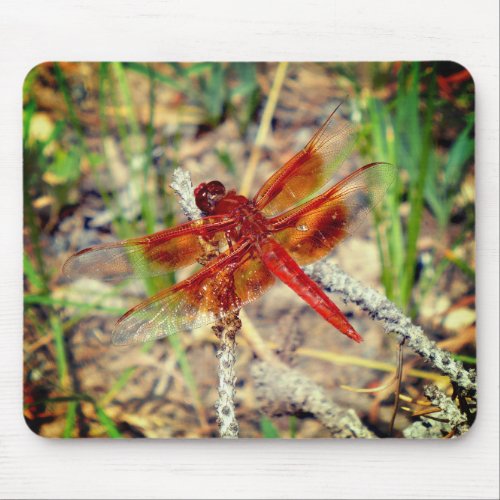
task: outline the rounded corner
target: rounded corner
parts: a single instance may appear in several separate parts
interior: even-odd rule
[[[24,91],[26,83],[29,79],[31,75],[39,69],[39,68],[53,63],[52,61],[44,61],[37,63],[29,68],[27,72],[25,74],[22,81],[22,87],[23,91]]]
[[[453,60],[448,61],[458,67],[458,71],[456,72],[462,71],[466,71],[468,74],[472,83],[474,91],[475,91],[476,87],[475,79],[472,73],[469,69],[469,68],[460,62]]]
[[[474,439],[474,433],[477,432],[473,430],[478,426],[476,426],[477,418],[477,408],[474,417],[474,419],[465,432],[458,434],[455,438],[455,440],[459,440],[461,441],[465,439]],[[471,433],[472,431],[473,435],[471,437]]]
[[[41,434],[32,426],[30,421],[27,417],[25,413],[23,412],[22,416],[26,427],[33,435],[41,439],[47,439],[47,437]]]

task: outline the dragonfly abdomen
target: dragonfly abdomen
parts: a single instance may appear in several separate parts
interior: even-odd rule
[[[282,246],[275,241],[269,238],[262,247],[262,259],[269,271],[273,274],[293,290],[308,304],[327,321],[342,333],[357,342],[361,342],[362,338],[350,324],[345,316],[318,285],[318,284],[309,278]]]

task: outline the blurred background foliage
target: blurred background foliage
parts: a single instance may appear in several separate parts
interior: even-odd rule
[[[101,360],[110,373],[99,371],[99,351],[114,349],[103,345],[115,319],[137,301],[142,289],[125,283],[103,288],[86,283],[82,290],[61,278],[61,265],[72,252],[94,244],[150,233],[183,221],[169,184],[173,168],[180,165],[191,171],[195,183],[216,178],[236,188],[242,178],[278,65],[265,63],[58,63],[40,64],[29,73],[24,81],[23,140],[24,156],[25,416],[33,431],[52,436],[216,436],[213,412],[215,373],[205,377],[199,373],[197,351],[208,345],[210,357],[213,340],[186,340],[184,334],[167,338],[168,347],[148,345],[124,353],[119,350]],[[366,267],[376,267],[387,296],[425,327],[428,333],[466,363],[475,365],[474,260],[474,86],[468,71],[454,63],[393,63],[290,64],[271,124],[271,131],[261,148],[262,161],[253,184],[254,190],[295,151],[299,150],[340,100],[345,100],[340,112],[358,127],[359,138],[351,169],[373,161],[387,161],[400,167],[399,179],[375,213],[376,262],[366,258]],[[285,421],[259,416],[245,387],[240,387],[240,412],[248,418],[247,435],[274,437],[305,437],[322,433],[293,417]],[[383,400],[377,395],[359,411],[383,436]],[[185,276],[172,274],[144,284],[149,295]],[[363,354],[365,358],[391,360],[391,348],[384,342]],[[144,381],[144,360],[166,369]],[[87,369],[98,376],[90,390],[83,381]],[[170,416],[150,427],[160,405]],[[422,376],[408,379],[407,388],[418,391]],[[353,383],[370,383],[370,376],[359,377],[359,367]],[[247,375],[239,373],[244,385]]]

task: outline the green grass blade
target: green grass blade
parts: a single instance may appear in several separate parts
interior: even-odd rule
[[[67,109],[70,122],[77,135],[82,150],[89,154],[90,151],[86,142],[83,128],[79,120],[73,103],[71,97],[69,87],[63,72],[58,63],[54,63],[54,73],[59,88],[62,92]]]
[[[476,365],[477,362],[476,357],[465,355],[452,354],[452,357],[455,359],[471,365]]]
[[[155,228],[155,217],[154,208],[157,204],[156,196],[157,190],[151,190],[148,193],[148,183],[150,175],[150,168],[153,157],[154,137],[154,114],[156,102],[155,91],[155,83],[150,65],[148,65],[149,87],[149,119],[146,130],[146,144],[144,154],[142,192],[141,202],[142,216],[146,225],[146,232],[149,234],[154,232]]]
[[[436,77],[434,71],[430,80],[429,93],[426,112],[424,122],[422,148],[417,176],[411,186],[410,199],[410,213],[408,221],[407,248],[405,266],[401,290],[402,292],[402,305],[407,308],[411,298],[411,294],[415,279],[415,274],[417,254],[417,241],[419,236],[424,205],[424,191],[427,180],[433,138],[432,133],[432,127],[434,114],[436,87]],[[418,111],[418,101],[415,105]]]
[[[28,192],[25,185],[24,196],[24,216],[25,220],[24,222],[27,226],[29,230],[30,239],[36,264],[35,272],[39,278],[38,282],[40,286],[39,290],[43,293],[49,293],[49,278],[45,264],[45,260],[42,252],[40,239],[41,237],[38,219],[32,204],[28,196]]]
[[[474,120],[470,119],[467,125],[458,136],[451,148],[448,156],[448,160],[445,166],[444,186],[448,186],[452,189],[459,185],[462,180],[464,172],[464,168],[472,156],[474,151],[474,141],[470,136],[472,130],[474,125]]]
[[[115,315],[121,315],[127,311],[123,308],[117,307],[109,307],[102,305],[102,301],[97,301],[90,303],[85,303],[63,299],[56,298],[49,294],[44,294],[40,295],[34,294],[26,294],[24,297],[24,305],[36,305],[55,306],[72,307],[82,309],[84,313],[88,313],[89,310],[93,310],[105,312]]]
[[[167,337],[168,342],[172,348],[187,387],[192,397],[195,402],[195,406],[199,409],[203,407],[201,398],[194,375],[192,370],[180,335],[176,334]],[[159,291],[154,282],[149,280],[145,282],[149,296],[152,295]],[[153,342],[149,342],[142,347],[146,351],[152,348]]]
[[[202,96],[205,109],[207,113],[207,120],[210,125],[214,126],[218,124],[222,116],[224,106],[226,98],[227,86],[225,79],[225,69],[222,63],[213,63],[212,65],[211,72],[205,77],[200,78],[201,87],[203,91]]]
[[[101,141],[101,146],[104,157],[105,164],[109,165],[110,159],[110,155],[108,151],[108,140],[112,137],[110,133],[110,126],[106,110],[108,90],[110,86],[109,73],[109,63],[100,63],[98,76],[99,80],[98,86],[99,90],[98,100],[99,120],[99,125]],[[122,215],[125,211],[121,205],[118,197],[111,197],[101,184],[97,170],[93,168],[94,181],[102,198],[104,203],[113,217],[112,225],[117,235],[121,238],[125,238],[132,233],[131,226],[127,220]]]
[[[56,358],[56,363],[58,375],[58,378],[62,387],[66,389],[69,387],[69,379],[68,364],[64,336],[64,332],[62,324],[59,318],[55,314],[51,314],[49,321],[53,336]]]
[[[127,112],[128,122],[132,133],[136,139],[140,136],[140,129],[135,112],[131,93],[123,65],[119,62],[112,62],[110,64],[116,78],[121,98]]]
[[[202,407],[202,401],[195,378],[192,371],[185,349],[181,341],[180,336],[176,334],[168,336],[168,340],[174,351],[177,361],[182,373],[184,380],[193,399],[198,407]]]
[[[381,221],[378,208],[374,211],[375,225],[377,243],[381,265],[382,280],[387,296],[398,303],[399,298],[396,293],[399,288],[399,282],[403,267],[404,259],[404,241],[402,225],[399,217],[400,195],[400,181],[398,178],[386,195],[385,202],[392,221],[383,236],[378,228]],[[373,154],[375,158],[399,166],[396,154],[397,148],[391,117],[382,102],[370,96],[367,100],[367,108],[369,119],[371,140],[373,144]]]
[[[137,370],[137,367],[128,367],[123,371],[117,379],[112,385],[110,389],[104,394],[100,400],[100,404],[105,404],[109,402],[126,386],[129,381],[134,375]]]
[[[462,259],[455,255],[451,256],[445,256],[445,260],[453,264],[463,272],[470,280],[475,281],[476,274],[474,269],[466,262]]]
[[[261,417],[260,422],[260,428],[262,435],[262,437],[267,438],[280,438],[280,436],[279,432],[270,419],[266,417]]]
[[[295,439],[297,435],[298,420],[296,416],[292,414],[289,418],[289,426],[290,438]]]
[[[73,438],[74,432],[76,425],[76,415],[79,402],[75,401],[69,401],[67,409],[65,427],[63,433],[63,438]]]
[[[236,166],[228,150],[224,148],[225,149],[217,149],[216,147],[215,152],[219,160],[225,167],[227,171],[233,175],[237,174],[236,173]]]
[[[178,79],[171,78],[168,76],[151,68],[151,66],[143,63],[124,63],[124,67],[138,73],[149,76],[151,74],[154,80],[162,83],[178,91],[184,91],[184,86],[179,83]]]
[[[34,266],[29,256],[25,252],[23,255],[23,268],[26,278],[30,284],[30,289],[41,290],[45,289],[45,283],[43,277],[37,270]]]
[[[118,429],[113,421],[105,412],[103,408],[100,405],[96,404],[94,406],[98,420],[102,424],[106,431],[109,437],[114,438],[122,438],[123,436]]]
[[[34,100],[30,100],[24,107],[23,112],[23,143],[26,148],[30,132],[31,121],[36,110],[36,103]]]

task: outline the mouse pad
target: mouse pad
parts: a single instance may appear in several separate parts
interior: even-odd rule
[[[466,434],[476,415],[475,280],[474,82],[467,69],[452,61],[419,62],[243,63],[46,62],[31,69],[23,84],[24,222],[24,418],[31,431],[44,437],[83,438],[353,438],[450,439]]]

